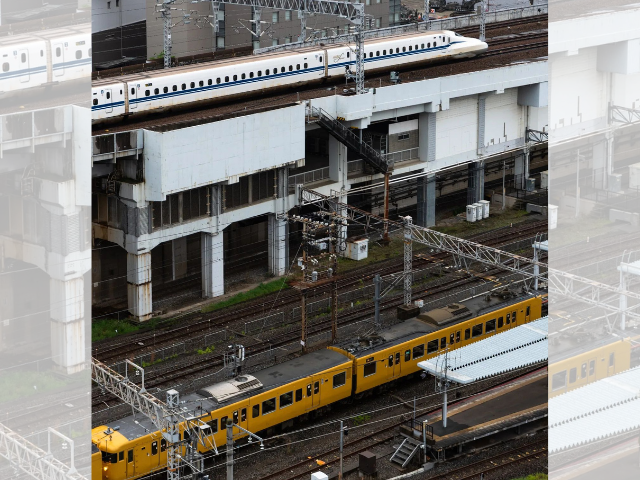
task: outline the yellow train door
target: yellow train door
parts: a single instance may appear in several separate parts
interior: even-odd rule
[[[320,377],[316,377],[313,381],[312,390],[313,388],[312,395],[312,408],[317,408],[320,404],[321,397],[320,396],[320,381],[321,381]]]
[[[135,463],[134,448],[126,450],[125,454],[126,470],[126,478],[130,478],[134,477],[136,473],[135,468]]]
[[[394,364],[393,377],[396,378],[400,377],[402,375],[401,370],[401,353],[402,352],[398,351],[394,353]]]

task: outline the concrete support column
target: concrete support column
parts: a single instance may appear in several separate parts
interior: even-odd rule
[[[329,136],[329,173],[331,181],[339,182],[341,187],[346,186],[347,182],[347,147],[341,143],[332,136]]]
[[[172,279],[175,280],[185,277],[187,274],[187,237],[181,237],[171,241],[172,249]]]
[[[131,314],[136,317],[139,321],[145,321],[151,318],[152,310],[152,294],[151,271],[151,252],[139,254],[127,253],[128,308]]]
[[[287,221],[283,219],[278,219],[275,214],[268,214],[268,258],[269,272],[275,276],[281,276],[286,274],[288,263],[288,237],[287,233],[288,227]]]
[[[468,205],[472,204],[484,199],[484,160],[480,160],[468,164],[468,177],[467,200]]]
[[[202,298],[209,298],[224,295],[224,263],[223,240],[222,231],[218,234],[212,234],[203,232],[201,240],[202,283]]]
[[[435,226],[436,184],[436,174],[432,174],[427,176],[418,178],[417,185],[417,213],[416,224],[425,227],[430,227]]]
[[[49,279],[50,287],[51,341],[53,360],[58,370],[65,374],[71,374],[76,373],[84,369],[86,343],[85,338],[85,306],[84,277],[69,280],[64,280]]]
[[[419,134],[419,145],[418,149],[419,155],[419,159],[424,162],[433,162],[436,158],[436,112],[420,113],[419,116],[418,122]]]
[[[528,160],[527,156],[523,154],[515,157],[514,166],[514,173],[515,185],[517,189],[526,190],[526,178],[528,171],[528,166],[527,164]]]
[[[607,185],[608,170],[607,169],[607,141],[593,144],[592,151],[592,165],[593,187],[597,189],[605,189]]]

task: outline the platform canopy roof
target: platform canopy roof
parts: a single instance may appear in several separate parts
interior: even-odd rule
[[[452,351],[448,353],[448,361],[449,367],[446,372],[447,379],[457,383],[466,384],[530,365],[542,362],[548,359],[548,317],[544,317],[536,321],[520,326]],[[425,361],[419,362],[418,366],[427,372],[438,377],[444,377],[445,353]]]
[[[550,399],[549,404],[549,451],[556,452],[585,444],[640,428],[640,366],[587,385]]]

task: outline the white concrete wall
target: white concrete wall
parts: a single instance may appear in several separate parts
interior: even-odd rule
[[[484,146],[489,147],[504,143],[508,143],[524,136],[524,116],[525,108],[517,105],[517,89],[514,88],[503,91],[505,93],[489,95],[486,99],[485,114],[485,131]]]
[[[91,3],[92,22],[91,26],[93,34],[106,30],[146,20],[146,4],[145,0],[119,0],[119,5],[116,7],[116,0],[94,0]],[[110,1],[110,8],[107,6]]]
[[[305,130],[304,107],[300,105],[166,132],[145,131],[144,150],[146,199],[150,201],[162,201],[169,194],[223,181],[237,182],[240,176],[297,162],[305,157],[304,134]]]
[[[454,157],[462,161],[476,158],[478,127],[478,99],[477,95],[450,100],[449,109],[436,113],[436,167],[442,164],[441,160]]]

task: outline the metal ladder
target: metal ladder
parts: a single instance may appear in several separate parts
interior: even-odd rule
[[[422,443],[418,440],[409,437],[405,437],[404,441],[401,444],[392,456],[391,455],[390,461],[399,464],[403,468],[405,468],[421,447]]]

